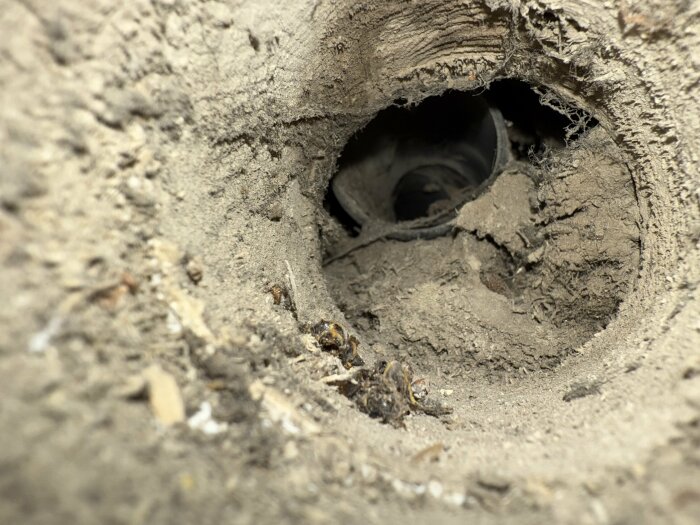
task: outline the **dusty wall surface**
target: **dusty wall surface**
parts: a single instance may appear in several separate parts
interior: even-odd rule
[[[392,523],[396,521],[618,523],[698,520],[700,469],[700,313],[698,244],[700,240],[700,5],[691,1],[518,1],[446,2],[202,1],[58,2],[0,1],[0,395],[0,521],[10,523],[335,522]],[[410,103],[449,89],[475,90],[506,76],[547,87],[550,98],[585,109],[597,119],[631,175],[639,216],[639,271],[614,320],[547,370],[490,374],[468,368],[453,376],[439,366],[423,372],[455,413],[447,419],[413,414],[400,429],[371,420],[320,378],[344,372],[334,357],[318,352],[303,327],[322,318],[344,319],[322,268],[323,197],[343,144],[379,111],[401,97]],[[220,427],[208,433],[187,420],[201,409],[208,402]],[[294,312],[274,303],[269,287],[277,282],[289,288]],[[380,351],[361,339],[361,351],[375,357]]]

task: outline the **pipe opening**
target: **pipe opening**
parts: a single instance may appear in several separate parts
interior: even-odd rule
[[[373,222],[394,223],[424,219],[427,227],[446,222],[458,206],[478,194],[503,167],[510,157],[505,123],[498,109],[490,106],[483,97],[461,92],[450,92],[438,97],[433,97],[414,107],[391,107],[379,113],[376,118],[350,140],[340,158],[338,171],[331,183],[330,191],[345,212],[360,226]]]
[[[573,129],[571,116],[553,104],[542,101],[544,97],[525,82],[508,79],[495,82],[483,93],[450,91],[412,106],[400,99],[392,106],[380,112],[369,124],[350,139],[339,158],[337,171],[331,182],[326,198],[326,207],[351,233],[371,223],[387,223],[418,222],[405,227],[413,233],[396,236],[401,238],[434,237],[436,232],[445,233],[447,229],[438,227],[450,220],[464,203],[474,199],[487,188],[510,161],[532,159],[552,150],[563,148],[597,123],[589,114],[581,113],[585,125]]]

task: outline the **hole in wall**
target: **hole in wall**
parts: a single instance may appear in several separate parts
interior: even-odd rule
[[[638,212],[630,174],[615,152],[616,145],[583,108],[571,107],[547,91],[516,80],[503,80],[480,92],[449,92],[416,105],[391,105],[350,138],[338,161],[338,170],[330,182],[325,205],[332,222],[345,228],[346,234],[329,245],[324,268],[331,293],[348,320],[370,346],[376,346],[379,353],[404,354],[424,369],[461,371],[483,366],[491,373],[552,369],[611,320],[631,286],[638,263]]]

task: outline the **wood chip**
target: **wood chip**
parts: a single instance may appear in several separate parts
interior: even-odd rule
[[[180,390],[174,377],[170,374],[158,366],[154,365],[145,370],[143,375],[148,385],[149,402],[153,413],[160,423],[166,426],[185,421],[185,409]]]

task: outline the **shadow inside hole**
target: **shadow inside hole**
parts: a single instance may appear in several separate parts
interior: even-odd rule
[[[340,223],[347,234],[351,237],[357,237],[361,229],[360,224],[346,211],[338,200],[333,191],[329,189],[326,193],[323,205],[325,210]]]
[[[458,207],[484,188],[509,159],[527,160],[543,155],[547,149],[565,148],[567,139],[576,139],[585,129],[574,130],[568,117],[541,103],[539,94],[527,83],[511,79],[494,81],[488,90],[479,93],[450,91],[412,106],[399,99],[396,104],[378,113],[372,121],[349,140],[338,161],[338,170],[327,192],[325,207],[352,235],[365,223],[373,221],[386,222],[410,221],[437,215]],[[586,130],[596,125],[597,121],[582,113],[587,121]]]
[[[429,216],[435,214],[442,203],[449,202],[451,195],[468,186],[469,182],[456,171],[447,166],[439,165],[427,165],[416,169],[408,173],[401,178],[394,189],[392,197],[394,215],[397,221],[407,221]]]
[[[470,194],[480,189],[493,173],[501,169],[507,161],[508,142],[502,117],[481,97],[459,92],[451,92],[438,97],[432,97],[420,104],[409,108],[391,107],[379,113],[375,119],[349,141],[339,160],[339,169],[331,184],[332,189],[329,197],[334,197],[350,217],[360,225],[372,222],[393,223],[431,217],[442,217],[444,210],[455,209]],[[327,209],[334,204],[333,199],[328,198]]]
[[[579,112],[587,122],[586,127],[577,130],[573,129],[574,123],[566,116],[541,102],[540,95],[526,82],[514,79],[503,79],[491,83],[488,89],[483,94],[488,103],[498,108],[506,121],[513,158],[525,160],[543,155],[547,148],[554,149],[565,147],[567,139],[576,140],[586,131],[596,126],[599,122],[581,110]]]

